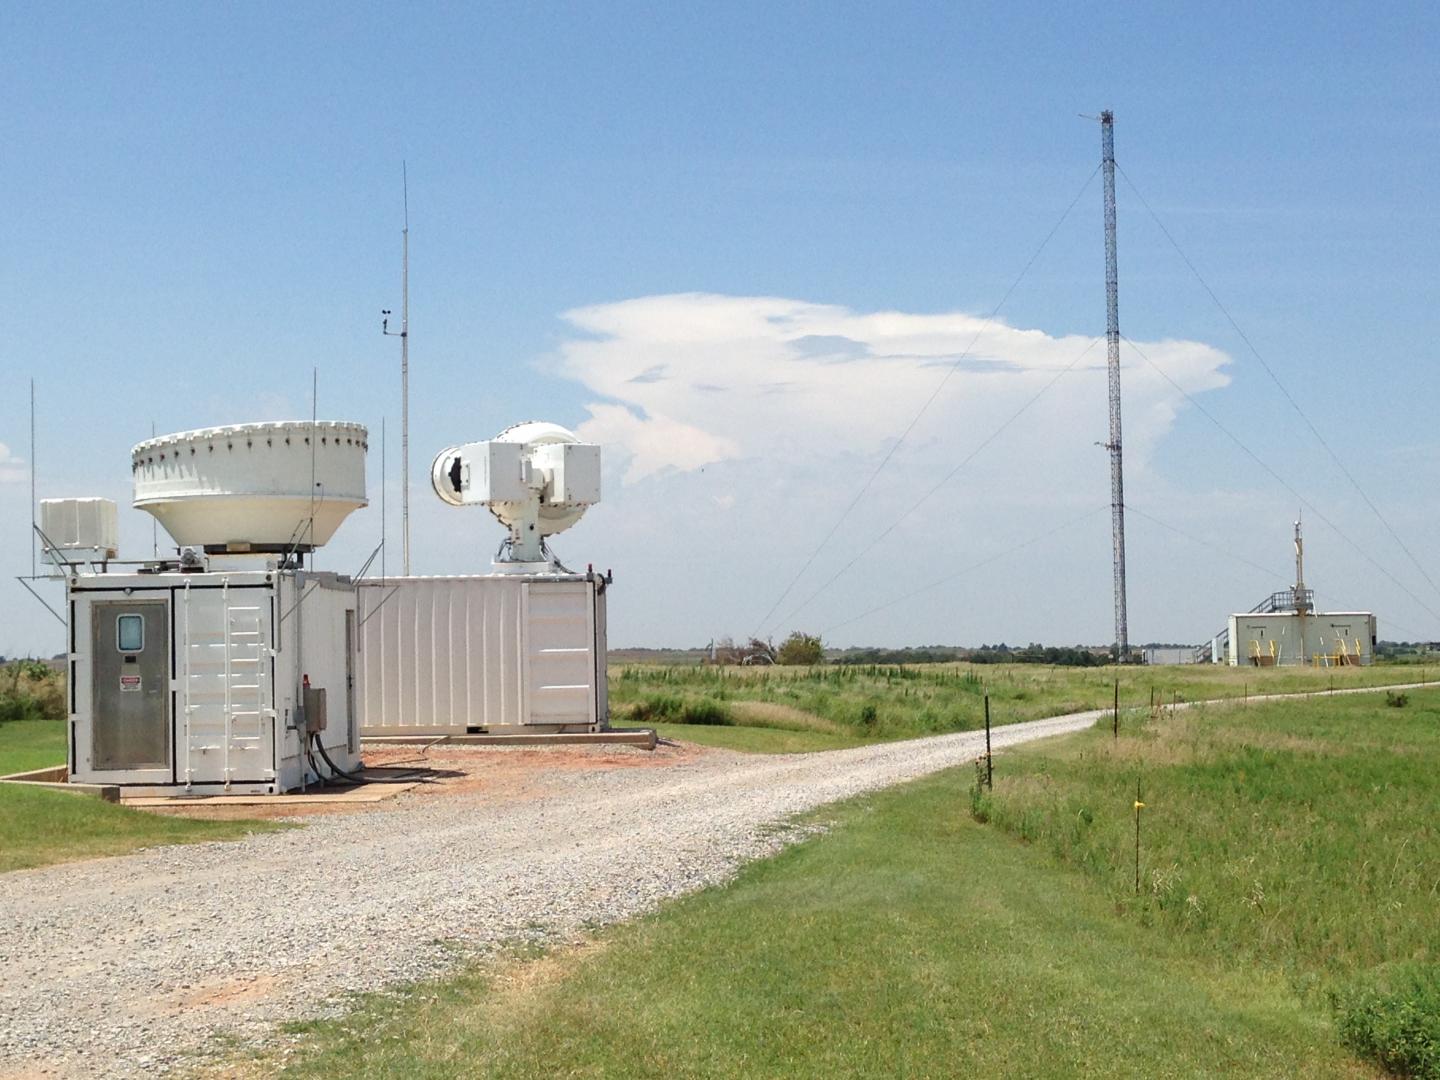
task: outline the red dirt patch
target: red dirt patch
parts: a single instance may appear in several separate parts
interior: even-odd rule
[[[457,797],[491,799],[530,798],[548,789],[557,774],[677,766],[708,752],[698,745],[659,745],[654,751],[625,746],[560,745],[549,747],[440,746],[381,746],[364,748],[363,759],[367,769],[382,769],[396,777],[414,772],[430,779],[388,801],[352,804],[321,802],[311,805],[288,800],[282,804],[228,805],[220,801],[177,803],[171,806],[143,808],[149,812],[209,820],[273,819],[392,810],[415,798]]]

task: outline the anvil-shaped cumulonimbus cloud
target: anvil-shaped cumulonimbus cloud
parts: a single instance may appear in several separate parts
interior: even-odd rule
[[[580,434],[623,456],[627,485],[670,471],[690,471],[721,461],[871,458],[885,451],[933,396],[897,464],[912,454],[946,460],[977,444],[1068,369],[1016,425],[1018,445],[1000,456],[1000,467],[1024,471],[1045,460],[1045,449],[1066,441],[1087,446],[1107,436],[1104,341],[1087,334],[1053,335],[962,312],[924,314],[889,311],[867,312],[785,298],[688,293],[645,297],[573,310],[563,316],[577,332],[559,351],[559,371],[598,395]],[[1198,341],[1137,342],[1148,361],[1126,347],[1124,381],[1126,460],[1138,469],[1170,426],[1185,399],[1155,366],[1191,394],[1227,385],[1227,355]],[[1049,474],[1063,481],[1064,467]]]

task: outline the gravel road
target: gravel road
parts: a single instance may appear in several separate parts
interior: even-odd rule
[[[673,897],[728,878],[743,861],[770,854],[796,834],[775,828],[800,811],[968,761],[983,750],[983,734],[966,733],[808,755],[679,754],[632,768],[540,768],[512,798],[474,790],[441,797],[406,794],[362,813],[306,818],[304,828],[230,842],[156,848],[125,856],[0,875],[0,1076],[128,1076],[189,1070],[195,1050],[217,1031],[259,1037],[276,1021],[334,1011],[347,993],[441,972],[463,952],[518,939],[564,939],[591,927],[631,917]],[[996,728],[996,748],[1087,727],[1105,712],[1088,712]]]

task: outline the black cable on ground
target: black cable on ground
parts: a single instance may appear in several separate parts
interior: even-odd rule
[[[320,768],[314,757],[314,747],[320,745],[323,754],[324,750],[316,733],[309,733],[307,745],[306,756],[320,786],[328,786],[332,784],[343,786],[359,786],[361,781],[353,779],[337,770],[335,775],[327,778]]]
[[[395,762],[391,762],[389,767],[397,766],[413,762],[424,761],[430,750],[453,737],[452,735],[447,734],[439,737],[430,742],[424,744],[419,754],[411,758],[401,759]]]
[[[329,755],[320,738],[314,737],[314,744],[319,750],[322,757],[334,772],[356,784],[376,784],[429,782],[433,777],[417,773],[409,774],[399,777],[366,777],[360,774],[354,774],[340,768]]]

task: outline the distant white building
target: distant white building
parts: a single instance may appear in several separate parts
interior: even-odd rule
[[[1249,612],[1229,615],[1226,629],[1199,652],[1204,659],[1233,666],[1366,666],[1374,662],[1377,639],[1377,622],[1374,613],[1361,611],[1315,612],[1313,592],[1304,586],[1301,526],[1295,523],[1296,585],[1275,593]]]
[[[1142,648],[1143,662],[1148,665],[1173,665],[1192,664],[1197,662],[1196,649],[1192,646],[1171,646],[1147,645]]]
[[[1368,665],[1373,663],[1378,623],[1374,614],[1367,612],[1320,612],[1292,609],[1232,614],[1227,623],[1225,658],[1229,665],[1278,666],[1305,665],[1323,666]]]

